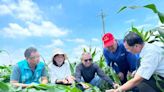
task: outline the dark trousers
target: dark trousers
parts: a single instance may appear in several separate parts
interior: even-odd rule
[[[137,87],[139,88],[139,92],[161,92],[161,90],[157,87],[156,82],[157,82],[154,77],[152,77],[148,80],[143,80]],[[158,81],[159,84],[164,91],[164,82],[161,82],[164,81],[164,78],[160,77],[160,78],[162,81]]]
[[[122,85],[127,82],[127,71],[120,71],[124,74],[124,78],[125,79],[121,80],[121,83]]]

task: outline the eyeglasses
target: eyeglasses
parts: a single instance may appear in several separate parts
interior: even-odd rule
[[[40,54],[39,56],[28,57],[31,59],[35,59],[40,58]]]
[[[91,63],[92,59],[91,57],[90,59],[86,59],[84,60],[85,62],[90,61]]]

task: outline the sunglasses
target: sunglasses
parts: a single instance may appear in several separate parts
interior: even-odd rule
[[[88,59],[83,60],[86,62],[90,61],[91,63],[92,59],[92,58]]]

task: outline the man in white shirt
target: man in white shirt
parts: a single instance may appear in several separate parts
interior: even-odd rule
[[[145,83],[155,90],[157,92],[163,92],[164,90],[164,83],[162,82],[164,79],[164,49],[155,45],[144,42],[143,41],[141,37],[137,34],[133,32],[129,32],[125,37],[124,40],[124,44],[126,49],[131,52],[135,54],[138,53],[140,53],[141,61],[139,68],[136,73],[133,79],[130,80],[123,85],[118,88],[119,89],[114,90],[110,90],[110,92],[119,92],[126,91],[135,86],[140,85],[144,82]],[[158,76],[161,80],[157,82],[155,79],[153,75],[156,75],[157,78]],[[159,86],[157,87],[156,83],[159,83]],[[148,90],[150,89],[146,89],[146,87],[145,86],[145,90]],[[108,92],[109,90],[105,91]],[[159,87],[160,85],[160,89]]]

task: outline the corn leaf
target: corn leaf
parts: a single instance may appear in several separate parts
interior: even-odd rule
[[[150,9],[155,13],[158,13],[158,10],[157,10],[155,5],[153,4],[149,4],[142,7],[144,7]]]
[[[121,7],[117,13],[119,13],[127,8],[127,6],[122,6],[124,7]]]
[[[6,84],[2,82],[0,82],[0,92],[8,92],[9,90],[9,86]]]

